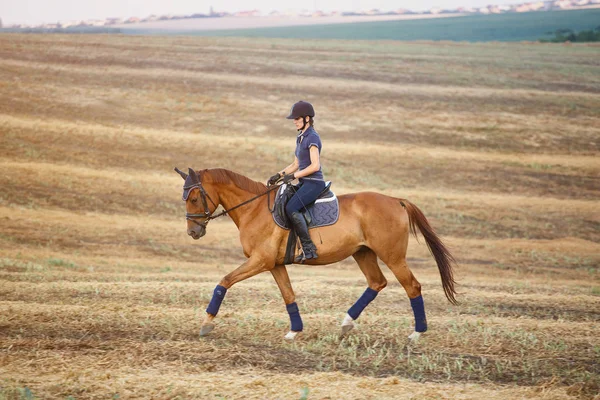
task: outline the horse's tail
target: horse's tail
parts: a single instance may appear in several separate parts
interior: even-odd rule
[[[456,282],[453,276],[453,267],[456,263],[456,261],[448,249],[437,235],[420,209],[409,201],[404,199],[400,199],[401,205],[406,209],[409,219],[409,227],[412,234],[418,239],[416,230],[416,226],[424,237],[427,245],[431,253],[435,259],[441,276],[443,289],[449,302],[456,305],[458,303],[455,297],[457,293],[455,289]]]

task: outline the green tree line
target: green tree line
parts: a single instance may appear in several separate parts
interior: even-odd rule
[[[547,32],[546,34],[550,35],[554,34],[555,36],[549,39],[545,38],[540,39],[540,42],[560,43],[569,41],[570,42],[596,42],[600,41],[600,25],[594,29],[587,30],[583,30],[577,33],[570,29],[559,29],[553,32]]]

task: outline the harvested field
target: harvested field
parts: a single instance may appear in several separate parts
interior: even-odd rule
[[[0,399],[58,398],[395,399],[517,399],[600,399],[600,47],[576,45],[369,42],[180,37],[1,35],[0,44]],[[382,264],[389,285],[358,319],[358,327],[342,340],[338,337],[341,319],[367,285],[352,258],[327,267],[288,266],[306,329],[295,343],[283,342],[290,322],[273,276],[265,273],[234,286],[226,297],[210,337],[199,338],[199,326],[214,287],[222,277],[244,261],[236,227],[227,217],[210,223],[207,235],[197,242],[187,237],[180,177],[171,169],[225,167],[262,182],[292,161],[295,131],[284,117],[297,99],[310,100],[317,109],[316,127],[323,139],[322,168],[338,194],[369,190],[409,199],[420,207],[458,259],[459,306],[451,306],[444,296],[437,268],[425,245],[411,238],[408,262],[422,286],[430,328],[416,346],[405,346],[415,323],[405,291]]]

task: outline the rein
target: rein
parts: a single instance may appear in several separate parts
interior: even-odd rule
[[[204,208],[204,213],[198,214],[186,213],[186,219],[198,225],[206,227],[209,221],[220,217],[261,197],[268,194],[274,190],[278,189],[280,185],[270,186],[265,192],[258,195],[235,206],[221,212],[219,214],[213,215],[208,211],[208,206],[207,199],[215,206],[215,210],[218,207],[208,194],[200,183],[194,185],[189,187],[190,190],[196,187],[200,190],[202,200]],[[194,218],[202,218],[203,216],[205,220],[201,222],[196,221]],[[270,197],[268,197],[268,201],[270,204]]]

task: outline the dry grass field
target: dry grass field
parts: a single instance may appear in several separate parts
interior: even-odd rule
[[[600,378],[600,47],[570,45],[364,42],[217,38],[27,35],[0,35],[0,399],[528,399],[599,399]],[[226,217],[210,223],[207,235],[196,242],[187,236],[181,192],[182,179],[172,169],[224,167],[262,181],[291,161],[295,132],[285,115],[299,98],[313,102],[317,110],[316,126],[324,142],[322,166],[338,195],[367,189],[409,199],[420,207],[458,259],[459,307],[446,302],[435,263],[424,245],[411,238],[408,263],[422,284],[430,328],[415,347],[404,347],[414,321],[405,291],[383,265],[390,284],[360,317],[357,329],[341,341],[338,337],[342,317],[367,286],[353,259],[326,267],[288,266],[306,329],[295,343],[283,342],[290,322],[272,275],[263,274],[234,286],[225,299],[213,334],[199,338],[200,319],[219,279],[244,261],[235,225]]]

